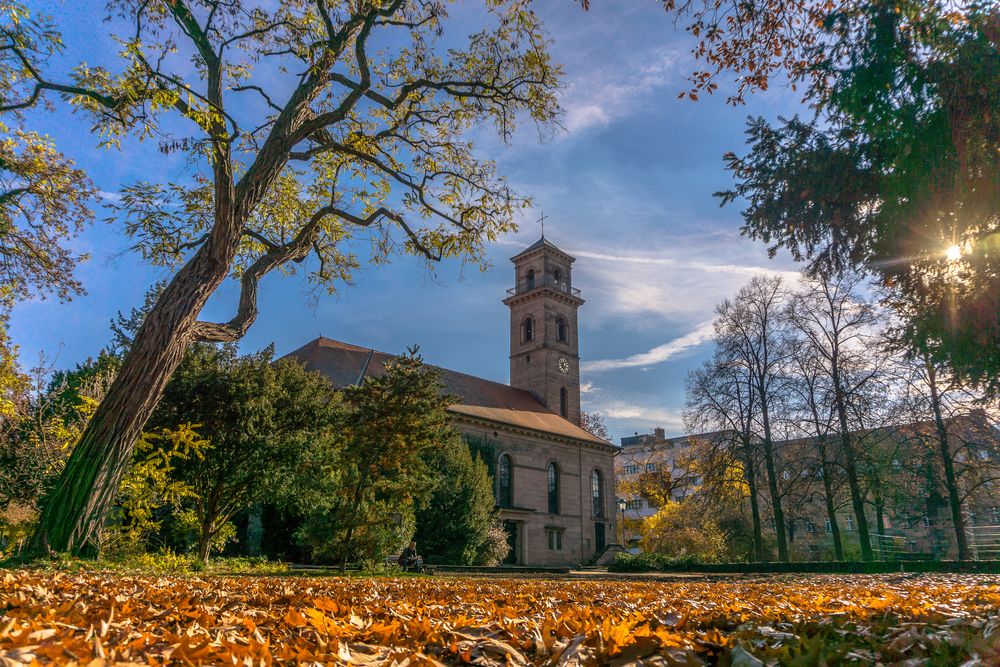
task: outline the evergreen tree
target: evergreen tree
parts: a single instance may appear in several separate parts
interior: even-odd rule
[[[455,435],[430,452],[427,458],[428,466],[436,472],[437,478],[432,495],[425,504],[417,508],[415,540],[421,553],[428,563],[470,565],[484,565],[490,527],[497,519],[492,479],[486,466],[478,456],[474,458],[467,444]]]

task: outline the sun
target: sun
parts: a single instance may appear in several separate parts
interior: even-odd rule
[[[947,248],[945,254],[948,261],[956,261],[961,258],[962,252],[960,246],[953,244]]]

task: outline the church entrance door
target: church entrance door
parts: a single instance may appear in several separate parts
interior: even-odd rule
[[[596,553],[600,554],[604,550],[606,545],[605,530],[605,522],[595,522],[595,537]]]
[[[506,533],[509,548],[509,552],[507,556],[504,560],[504,564],[510,565],[514,565],[518,563],[519,549],[520,546],[518,536],[519,530],[519,526],[518,522],[508,520],[503,522],[504,529]]]

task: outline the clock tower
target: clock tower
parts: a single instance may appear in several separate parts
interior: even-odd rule
[[[550,409],[576,424],[580,424],[580,397],[578,309],[584,302],[578,289],[573,288],[571,274],[574,258],[561,250],[542,236],[540,240],[512,258],[515,268],[515,287],[508,289],[504,303],[510,308],[510,386],[530,391]]]

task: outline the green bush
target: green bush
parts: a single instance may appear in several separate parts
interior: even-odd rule
[[[653,553],[619,553],[609,570],[620,572],[659,572],[746,573],[832,573],[869,574],[899,572],[947,572],[1000,573],[1000,561],[969,561],[965,562],[921,560],[905,561],[869,561],[756,562],[705,563],[693,558],[676,559]]]

